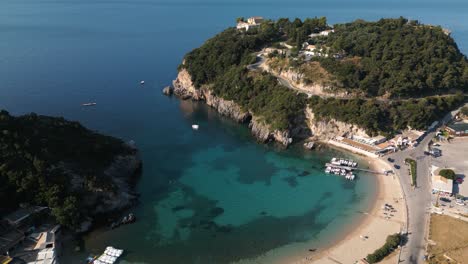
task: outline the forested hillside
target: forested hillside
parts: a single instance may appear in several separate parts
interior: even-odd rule
[[[335,25],[333,34],[319,40],[318,42],[331,48],[331,53],[343,52],[347,58],[354,58],[354,60],[348,60],[329,58],[321,60],[323,66],[339,80],[343,83],[343,88],[360,90],[371,96],[388,94],[392,97],[405,97],[440,94],[446,93],[451,90],[468,91],[468,63],[466,58],[459,50],[452,37],[440,27],[419,24],[418,22],[401,18],[399,19],[382,19],[376,22],[368,22],[360,20],[351,23]]]
[[[121,140],[92,132],[76,122],[71,122],[61,118],[54,118],[32,114],[16,117],[12,116],[3,109],[0,113],[0,209],[8,210],[16,208],[21,203],[25,203],[48,206],[52,209],[52,213],[61,224],[68,226],[76,226],[87,211],[83,206],[83,202],[86,198],[86,193],[92,189],[98,188],[104,191],[112,191],[113,187],[111,182],[103,174],[103,170],[112,163],[116,155],[130,154],[133,150],[126,146]],[[81,175],[84,179],[83,184],[72,188],[72,175]]]
[[[322,119],[335,119],[355,124],[373,133],[391,133],[409,127],[423,129],[428,125],[459,105],[464,99],[463,93],[468,92],[468,62],[448,33],[439,27],[425,25],[402,18],[396,19],[382,19],[376,22],[368,22],[361,20],[333,26],[334,32],[324,35],[317,34],[313,37],[309,34],[331,29],[325,18],[299,19],[291,20],[283,18],[276,21],[265,21],[260,26],[247,31],[228,28],[185,56],[184,63],[179,67],[188,71],[196,88],[206,86],[216,95],[235,102],[245,109],[262,118],[274,129],[291,129],[304,122],[302,117],[307,104]],[[333,99],[315,98],[306,101],[304,95],[299,95],[297,91],[281,85],[270,73],[254,73],[248,66],[256,61],[255,53],[267,47],[277,49],[269,59],[280,53],[284,61],[288,61],[288,66],[306,76],[326,76],[328,84],[337,85],[330,90],[343,90],[349,95],[346,99],[340,98]],[[304,42],[315,45],[327,53],[327,56],[316,56],[307,61],[301,52]],[[308,74],[303,71],[319,69],[318,74]],[[293,46],[288,51],[284,43]],[[306,83],[315,83],[307,78]]]

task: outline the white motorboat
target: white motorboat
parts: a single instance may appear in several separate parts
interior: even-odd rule
[[[192,127],[193,130],[198,130],[199,129],[199,125],[195,124],[193,124]]]

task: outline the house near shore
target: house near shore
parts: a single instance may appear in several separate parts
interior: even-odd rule
[[[435,192],[440,192],[448,194],[452,195],[453,191],[453,181],[452,179],[448,179],[440,175],[440,171],[444,168],[435,167],[437,166],[432,166],[431,171],[432,190]]]
[[[236,28],[239,30],[243,30],[244,28],[247,32],[250,28],[252,28],[260,26],[260,24],[264,22],[264,18],[259,16],[255,16],[257,17],[251,17],[246,20],[248,21],[243,21],[243,20],[238,22]]]
[[[468,136],[468,123],[464,122],[456,122],[458,123],[453,123],[446,126],[445,128],[448,133],[452,136],[457,137],[463,137]]]
[[[401,133],[401,134],[397,135],[392,139],[389,141],[393,144],[398,147],[401,146],[406,146],[415,147],[423,136],[424,136],[425,132],[424,131],[410,130],[406,130]]]
[[[359,141],[366,144],[373,145],[378,145],[385,142],[386,141],[386,137],[380,135],[378,136],[372,137],[368,137],[356,135],[353,135],[353,140]]]
[[[0,220],[0,255],[8,255],[10,251],[14,249],[25,240],[25,236],[23,232],[20,231],[6,221],[4,220]]]
[[[36,241],[36,244],[34,248],[37,252],[36,258],[33,262],[28,262],[28,264],[58,264],[58,247],[57,242],[61,227],[58,225],[50,230],[44,232],[32,234],[30,239]]]

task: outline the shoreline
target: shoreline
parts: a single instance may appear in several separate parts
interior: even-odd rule
[[[375,188],[375,193],[362,216],[353,220],[351,224],[347,225],[341,233],[337,234],[321,248],[314,252],[309,252],[308,248],[314,248],[310,241],[302,244],[304,245],[292,244],[267,252],[263,255],[256,258],[240,261],[234,263],[241,264],[261,263],[280,264],[305,264],[316,263],[321,264],[354,263],[365,257],[385,244],[386,236],[402,231],[406,223],[406,207],[399,179],[396,175],[384,176],[386,175],[370,175],[370,177],[376,177]],[[355,155],[371,169],[377,171],[382,170],[382,167],[389,168],[388,164],[380,158],[373,158],[355,153],[330,144],[324,143],[328,147],[339,150],[346,154]],[[383,217],[382,207],[385,203],[389,203],[397,209],[395,216],[388,220]],[[397,254],[392,254],[386,258],[381,263],[392,263],[396,260]],[[304,253],[297,254],[297,250],[303,248]],[[363,239],[359,236],[368,236],[368,239]]]
[[[401,232],[406,224],[406,206],[399,179],[396,175],[372,175],[377,178],[375,199],[371,204],[369,209],[365,217],[356,223],[351,231],[343,235],[341,239],[336,243],[322,250],[315,255],[307,262],[291,262],[298,263],[354,263],[362,259],[375,250],[383,246],[388,235]],[[363,160],[367,162],[370,168],[377,171],[383,167],[389,167],[381,158],[375,158],[359,155]],[[384,203],[389,203],[398,210],[394,215],[393,219],[385,219],[381,213]],[[390,258],[385,258],[381,263],[390,262],[396,257],[393,253]],[[368,240],[361,238],[361,236],[369,236]]]

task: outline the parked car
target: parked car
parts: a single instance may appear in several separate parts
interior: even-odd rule
[[[451,202],[451,200],[447,198],[443,197],[441,197],[440,200],[444,202]]]
[[[400,169],[401,167],[399,165],[395,164],[394,167],[396,169]]]
[[[391,158],[386,159],[388,160],[388,161],[393,163],[395,160]]]

